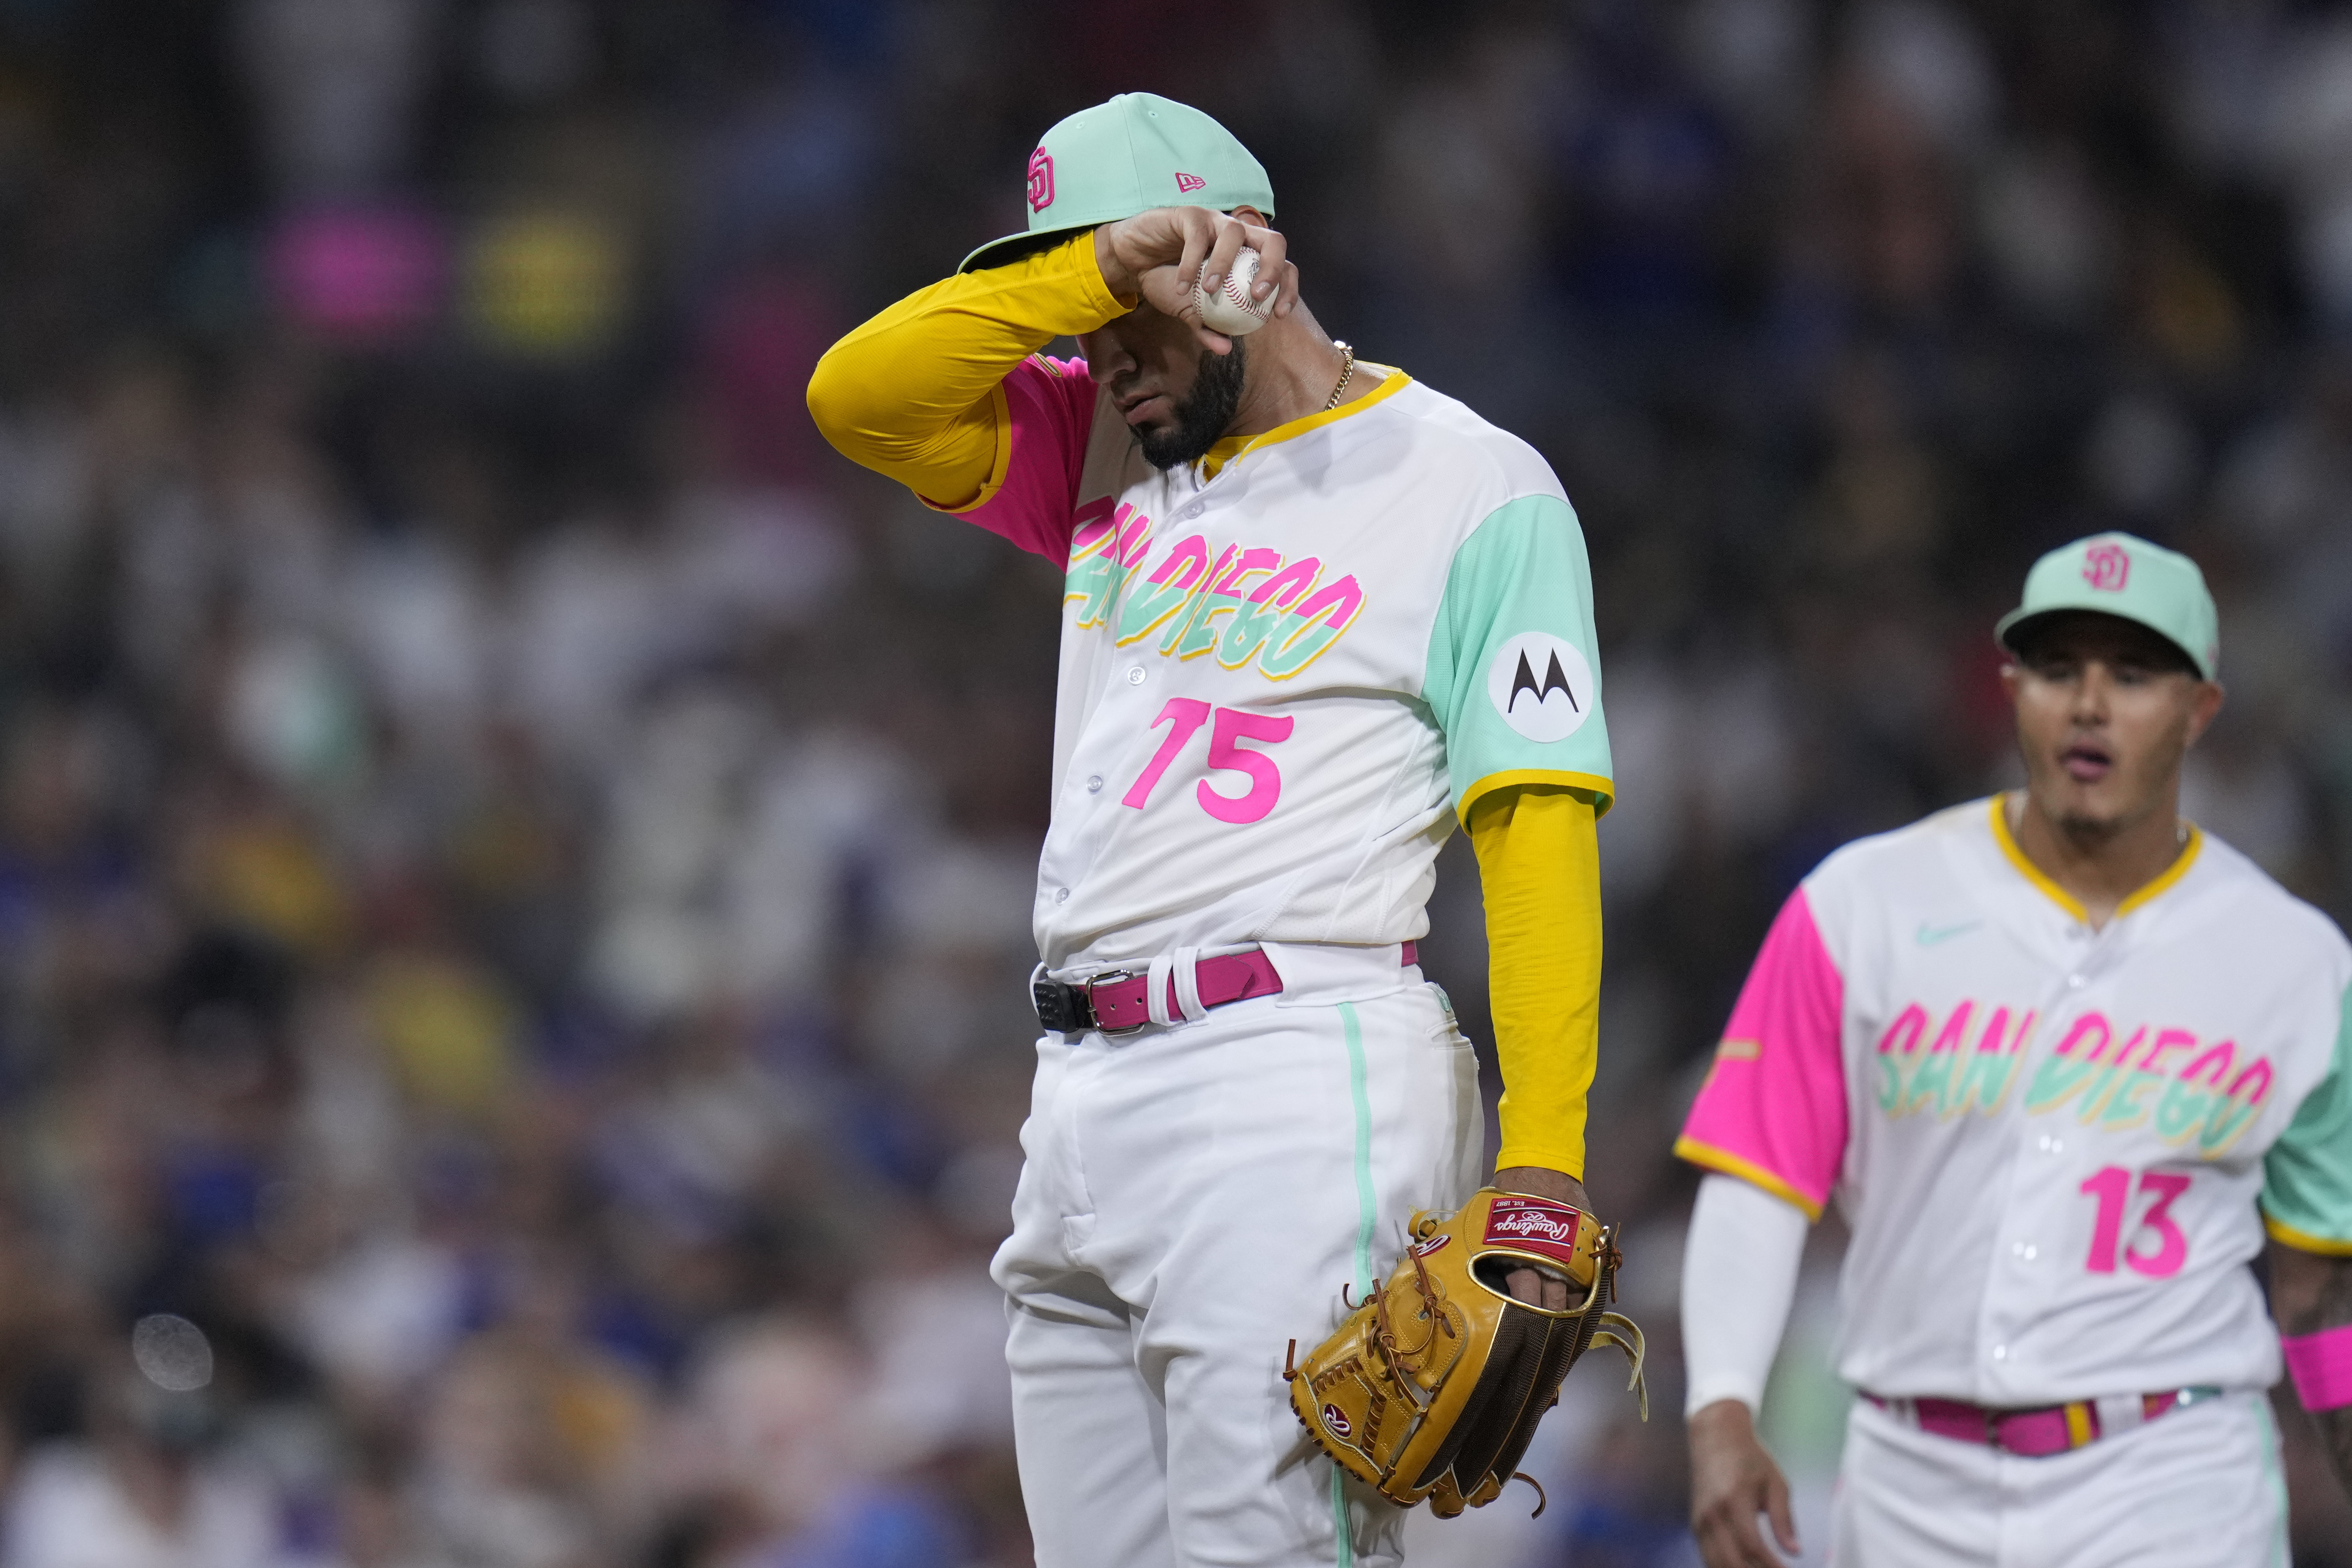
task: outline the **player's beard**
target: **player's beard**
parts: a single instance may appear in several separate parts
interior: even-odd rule
[[[1203,348],[1191,395],[1176,407],[1173,426],[1139,435],[1141,455],[1156,468],[1164,470],[1198,461],[1224,436],[1237,416],[1245,374],[1244,344],[1236,339],[1223,355]]]

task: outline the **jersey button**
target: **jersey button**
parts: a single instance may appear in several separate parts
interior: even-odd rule
[[[1139,664],[1129,670],[1126,679],[1129,684],[1139,686],[1146,680],[1146,669]]]
[[[2012,1247],[2013,1255],[2021,1260],[2029,1263],[2034,1261],[2038,1256],[2038,1248],[2032,1244],[2022,1242],[2016,1242]]]
[[[1055,900],[1058,903],[1066,901],[1070,896],[1071,891],[1066,886],[1057,889]]]
[[[2005,1361],[2008,1353],[2008,1348],[2004,1343],[1992,1347],[1990,1353],[1991,1359],[1997,1362]]]
[[[2085,977],[2079,973],[2068,975],[2066,984],[2070,990],[2081,990],[2087,983]]]
[[[1104,780],[1101,775],[1090,775],[1086,782],[1086,787],[1089,794],[1098,793],[1104,785]]]

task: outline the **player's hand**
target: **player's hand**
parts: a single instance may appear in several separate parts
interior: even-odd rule
[[[1221,354],[1229,351],[1232,339],[1200,326],[1192,295],[1196,279],[1210,291],[1218,287],[1244,245],[1259,252],[1260,267],[1251,295],[1261,301],[1273,296],[1269,317],[1287,316],[1297,299],[1297,268],[1286,258],[1286,242],[1280,233],[1202,206],[1177,206],[1153,209],[1095,229],[1096,256],[1107,284],[1120,300],[1139,298],[1161,312],[1191,322],[1203,345]]]
[[[1520,1166],[1496,1170],[1493,1184],[1501,1191],[1547,1198],[1588,1213],[1591,1208],[1583,1185],[1577,1178],[1543,1167]],[[1570,1283],[1564,1278],[1530,1267],[1510,1270],[1506,1277],[1507,1287],[1517,1300],[1551,1310],[1565,1310],[1582,1302],[1570,1300]]]
[[[1778,1467],[1754,1434],[1752,1416],[1745,1403],[1731,1398],[1710,1404],[1694,1415],[1687,1423],[1692,1472],[1692,1526],[1706,1568],[1782,1568],[1782,1562],[1764,1541],[1758,1521],[1759,1513],[1769,1516],[1774,1538],[1784,1552],[1793,1554],[1801,1550],[1792,1518],[1788,1485]]]

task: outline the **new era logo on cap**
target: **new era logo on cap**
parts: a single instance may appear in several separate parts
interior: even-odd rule
[[[1206,181],[1198,175],[1179,171],[1174,174],[1174,180],[1180,193],[1190,194],[1205,188]]]
[[[1041,211],[1052,205],[1055,199],[1054,161],[1051,154],[1041,145],[1033,153],[1028,164],[1026,195],[1028,203],[1033,211]]]
[[[2085,552],[2083,578],[2095,589],[2116,592],[2124,590],[2127,584],[2131,562],[2128,552],[2120,544],[2109,542],[2094,546]]]

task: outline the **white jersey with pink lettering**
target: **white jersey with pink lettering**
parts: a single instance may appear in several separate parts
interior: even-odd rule
[[[1999,799],[1971,803],[1841,850],[1806,879],[1781,910],[1746,984],[1677,1149],[1686,1159],[1760,1184],[1816,1215],[1833,1196],[1853,1230],[1841,1283],[1840,1374],[1871,1394],[2026,1408],[2195,1387],[2260,1391],[2279,1376],[2279,1345],[2249,1263],[2270,1234],[2315,1252],[2352,1254],[2352,950],[2336,926],[2223,843],[2189,828],[2179,859],[2101,927],[2023,857]]]
[[[1042,857],[1034,926],[1048,970],[1068,976],[1191,948],[1255,942],[1389,945],[1423,936],[1435,855],[1460,814],[1486,791],[1545,782],[1589,792],[1604,809],[1613,794],[1584,541],[1559,481],[1534,450],[1450,399],[1388,369],[1368,396],[1255,438],[1208,476],[1200,465],[1157,470],[1081,365],[1032,357],[1003,383],[1012,438],[999,489],[963,516],[1056,562],[1066,572],[1051,826]]]

